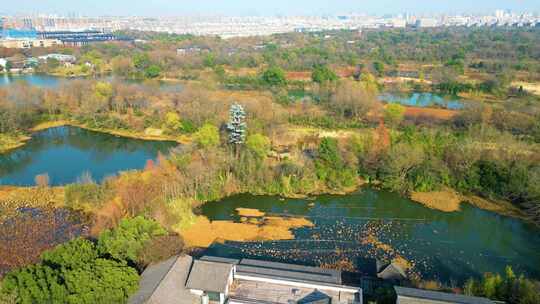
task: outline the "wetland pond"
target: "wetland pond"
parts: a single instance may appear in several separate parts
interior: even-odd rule
[[[12,75],[6,74],[2,74],[4,75],[0,75],[0,87],[7,87],[11,86],[16,83],[22,81],[32,86],[44,88],[54,88],[58,86],[61,81],[59,77],[51,76],[47,75],[33,74],[26,74],[18,75],[16,74]]]
[[[75,127],[66,126],[49,129],[34,133],[31,138],[24,146],[0,155],[0,185],[30,186],[35,184],[35,175],[48,173],[51,185],[61,185],[75,182],[84,174],[88,173],[95,181],[100,181],[107,176],[114,175],[121,171],[143,168],[148,160],[156,160],[158,153],[166,153],[178,144],[174,142],[140,140],[91,131]]]
[[[384,93],[379,96],[379,99],[385,102],[390,103],[397,103],[405,106],[420,107],[439,107],[447,109],[456,110],[462,109],[465,105],[465,101],[460,98],[462,97],[456,96],[441,95],[437,94],[428,92],[415,92],[413,93],[398,94],[390,93]]]
[[[379,94],[377,97],[380,102],[387,103],[397,103],[404,106],[415,107],[433,107],[454,110],[460,110],[466,107],[468,103],[475,102],[466,100],[461,97],[453,95],[446,95],[429,92],[398,92],[386,91]],[[294,101],[298,101],[306,97],[313,99],[313,95],[302,90],[291,90],[289,93],[289,98]]]
[[[366,259],[377,259],[385,262],[400,257],[412,264],[412,270],[424,279],[434,279],[446,282],[462,282],[472,276],[479,276],[485,272],[503,272],[505,265],[511,265],[515,271],[540,280],[540,229],[523,221],[479,209],[467,204],[462,205],[461,211],[448,213],[427,208],[397,194],[363,187],[359,192],[343,196],[322,195],[313,199],[284,199],[272,196],[237,195],[219,201],[204,204],[199,211],[211,220],[226,220],[241,221],[235,208],[248,208],[257,209],[269,215],[299,217],[304,217],[312,222],[313,226],[294,229],[294,240],[214,243],[208,250],[209,254],[228,256],[258,257],[291,262],[314,264],[333,264],[341,260],[350,261],[358,270],[362,270]],[[156,159],[158,153],[166,153],[178,144],[171,142],[148,141],[120,137],[67,126],[48,129],[34,133],[31,139],[22,147],[0,155],[0,185],[14,185],[27,186],[35,184],[35,175],[48,173],[51,185],[61,185],[76,182],[86,171],[97,181],[124,170],[143,169],[148,159]],[[427,93],[417,93],[410,95],[381,95],[382,100],[413,106],[435,106],[457,109],[463,107],[462,100],[445,98]],[[50,88],[57,87],[61,81],[58,77],[38,75],[10,76],[0,77],[0,86],[12,85],[18,78],[32,85]]]
[[[112,76],[107,76],[98,78],[84,77],[61,77],[43,74],[24,74],[18,75],[16,74],[12,75],[4,74],[0,76],[0,87],[8,87],[16,85],[17,83],[24,82],[30,86],[47,89],[57,89],[63,84],[78,80],[94,80],[110,82],[118,82],[131,85],[139,86],[141,89],[153,87],[158,87],[161,91],[170,92],[178,92],[182,90],[183,86],[179,83],[175,82],[157,81],[148,81],[132,79],[124,79]]]
[[[521,220],[482,210],[467,204],[462,204],[462,211],[447,213],[427,208],[397,194],[363,187],[359,192],[343,196],[322,195],[313,200],[299,199],[283,199],[271,196],[238,195],[215,202],[205,203],[199,211],[211,220],[228,220],[241,221],[235,209],[239,207],[257,209],[271,216],[300,216],[310,220],[315,225],[294,230],[295,240],[214,243],[206,253],[224,256],[246,256],[313,264],[333,264],[344,258],[353,263],[357,270],[362,270],[365,259],[375,259],[386,262],[400,256],[413,265],[412,271],[424,279],[434,279],[446,282],[462,282],[472,276],[479,276],[485,272],[503,272],[506,265],[511,265],[516,272],[523,273],[533,278],[540,279],[540,229]]]

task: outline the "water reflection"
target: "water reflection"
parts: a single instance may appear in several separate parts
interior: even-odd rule
[[[21,81],[26,82],[31,85],[44,88],[53,88],[58,86],[62,79],[57,77],[44,75],[25,74],[21,75],[15,74],[9,75],[11,74],[4,74],[0,76],[0,87],[9,86]]]
[[[390,103],[398,103],[406,106],[425,107],[431,107],[435,106],[450,109],[462,109],[464,106],[463,100],[457,96],[446,96],[438,95],[433,93],[425,92],[416,92],[409,94],[401,94],[385,93],[380,95],[379,98],[384,101]]]
[[[307,216],[316,226],[294,230],[296,240],[252,242],[226,242],[222,244],[215,244],[209,249],[210,253],[222,255],[260,257],[271,259],[315,264],[322,263],[333,263],[346,257],[361,269],[360,261],[365,258],[375,258],[383,261],[398,255],[415,264],[414,268],[424,279],[436,279],[447,282],[454,280],[462,282],[471,276],[478,276],[485,272],[503,272],[505,265],[512,265],[517,272],[522,272],[534,278],[540,278],[540,229],[520,221],[465,205],[460,212],[447,213],[429,209],[396,194],[367,188],[358,193],[345,196],[319,196],[315,201],[296,199],[281,200],[277,197],[241,195],[206,204],[201,208],[201,212],[213,220],[240,220],[234,211],[237,207],[254,208],[271,214]],[[364,240],[371,236],[392,249],[393,255]]]
[[[26,145],[19,149],[0,155],[0,184],[23,185],[33,185],[35,176],[39,174],[48,173],[52,184],[59,185],[74,182],[85,172],[89,172],[96,180],[102,180],[105,176],[113,175],[120,171],[143,168],[148,159],[156,159],[158,152],[165,153],[177,144],[170,142],[146,141],[119,137],[72,127],[58,127],[36,133]]]
[[[96,79],[88,77],[74,77],[70,78],[60,77],[43,74],[4,74],[0,76],[0,87],[8,87],[20,82],[25,82],[31,86],[49,89],[54,89],[58,88],[62,85],[68,84],[73,81],[86,79],[91,80],[95,80],[118,83],[122,83],[128,85],[132,85],[139,89],[150,90],[158,90],[169,93],[181,91],[183,87],[180,83],[172,82],[166,82],[157,80],[149,81],[129,79],[124,79],[112,76],[103,77]]]

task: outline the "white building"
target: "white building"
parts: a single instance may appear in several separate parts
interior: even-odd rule
[[[165,304],[198,304],[202,303],[231,304],[252,304],[263,303],[282,304],[299,303],[338,304],[362,304],[362,288],[343,285],[341,271],[314,267],[247,259],[237,260],[206,256],[196,260],[187,255],[175,257],[147,268],[142,275],[139,292],[129,299],[130,304],[154,303]]]
[[[402,18],[393,18],[395,19],[391,19],[389,23],[391,27],[398,28],[405,28],[407,23],[406,19]]]
[[[439,21],[437,19],[433,18],[419,18],[418,20],[417,18],[416,25],[419,27],[436,27],[439,25]]]
[[[61,45],[60,41],[56,39],[0,39],[0,47],[11,48],[25,49],[39,47],[45,48],[48,47],[52,47],[56,46]]]
[[[63,63],[73,63],[76,61],[76,57],[72,55],[58,54],[47,54],[49,55],[40,56],[39,59],[42,60],[46,61],[49,59],[55,59]]]

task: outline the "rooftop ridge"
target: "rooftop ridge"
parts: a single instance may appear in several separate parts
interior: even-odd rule
[[[308,273],[312,273],[324,275],[337,276],[341,274],[341,271],[332,269],[327,269],[314,266],[309,266],[297,264],[292,264],[286,263],[265,261],[250,259],[242,259],[238,265],[250,266],[254,266],[264,268],[270,268],[289,271],[299,271]]]
[[[398,296],[411,297],[434,300],[451,303],[470,304],[490,304],[495,303],[489,299],[482,297],[469,296],[465,295],[449,293],[444,292],[427,290],[395,286],[395,290]]]

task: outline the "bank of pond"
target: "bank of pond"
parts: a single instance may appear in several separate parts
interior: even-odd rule
[[[311,224],[292,229],[293,238],[289,239],[230,241],[217,240],[205,250],[204,254],[238,258],[245,257],[328,267],[340,267],[367,275],[373,275],[374,265],[393,261],[405,269],[410,279],[441,282],[446,285],[456,284],[460,287],[470,277],[480,278],[484,272],[503,273],[506,266],[511,266],[516,273],[521,273],[532,279],[540,279],[540,228],[520,220],[501,215],[464,204],[459,212],[446,212],[430,209],[397,194],[364,186],[356,192],[346,195],[323,195],[308,199],[286,199],[275,196],[236,195],[202,205],[198,212],[212,221],[229,221],[239,223],[249,222],[253,225],[261,225],[253,218],[262,216],[274,219],[301,218]],[[53,214],[56,226],[42,225],[49,230],[38,240],[31,240],[32,235],[16,234],[26,238],[23,244],[12,237],[0,238],[0,245],[10,244],[11,251],[18,252],[13,246],[33,244],[38,248],[50,248],[58,243],[85,233],[84,218],[77,219],[81,214],[62,209],[54,213],[43,213],[35,208],[27,208],[21,211],[34,217],[45,218],[42,214]],[[4,226],[14,224],[8,219],[0,227],[7,231]],[[204,238],[205,230],[200,230],[199,237]]]
[[[517,273],[523,273],[531,278],[540,279],[540,228],[521,220],[482,210],[464,203],[458,212],[443,212],[425,207],[395,193],[364,187],[357,192],[347,195],[324,195],[311,199],[285,199],[273,196],[236,195],[220,201],[205,203],[199,211],[211,220],[226,220],[238,222],[247,220],[237,213],[237,208],[255,209],[266,216],[291,217],[303,217],[314,224],[293,230],[294,239],[286,240],[237,242],[227,241],[214,243],[208,250],[210,254],[234,257],[262,257],[273,260],[321,265],[353,265],[355,270],[369,273],[369,268],[375,261],[384,262],[398,261],[411,274],[425,280],[435,280],[449,284],[453,282],[463,282],[471,277],[479,277],[485,272],[503,273],[505,266],[511,265]]]
[[[405,106],[418,107],[432,107],[443,108],[453,110],[459,110],[464,108],[466,104],[465,100],[458,96],[448,95],[443,95],[427,92],[410,92],[408,93],[384,93],[379,95],[379,99],[387,103],[397,103]]]
[[[125,79],[113,76],[105,76],[96,78],[92,77],[70,77],[72,78],[61,77],[44,74],[4,74],[0,76],[0,87],[9,87],[17,84],[23,82],[33,87],[49,89],[54,89],[58,88],[63,84],[78,80],[96,80],[108,82],[119,82],[127,84],[141,86],[141,88],[152,86],[164,91],[177,92],[181,91],[183,87],[180,83],[164,81],[149,81],[134,79]]]
[[[391,92],[384,92],[378,96],[379,100],[386,103],[398,103],[405,106],[420,107],[433,107],[457,110],[464,108],[468,101],[463,100],[460,96],[445,95],[429,92],[409,92],[405,93]],[[80,77],[70,78],[66,78],[43,74],[31,74],[11,75],[5,74],[0,76],[0,87],[12,86],[18,82],[25,82],[30,85],[36,87],[53,89],[58,88],[61,84],[78,79],[90,79]],[[161,90],[168,91],[182,91],[182,85],[174,82],[157,81],[153,84],[157,84]],[[114,81],[143,86],[148,86],[149,83],[139,80],[120,79],[120,78],[110,76],[97,79],[100,80],[110,82]],[[305,95],[302,92],[290,93],[297,98]]]
[[[61,126],[37,132],[21,147],[0,155],[0,185],[7,185],[28,186],[35,185],[35,176],[47,174],[50,185],[54,186],[74,183],[84,175],[90,176],[97,181],[102,181],[105,177],[115,175],[121,171],[144,168],[148,160],[155,160],[159,153],[167,154],[169,150],[178,144],[174,142],[142,140],[111,135],[70,126]]]
[[[371,188],[363,188],[357,192],[342,196],[323,195],[310,199],[287,199],[271,196],[238,195],[202,205],[199,212],[210,220],[221,220],[237,222],[249,220],[237,213],[238,208],[254,209],[269,216],[304,218],[314,224],[293,229],[294,238],[285,240],[230,242],[215,242],[208,250],[213,254],[229,256],[260,257],[276,260],[323,265],[337,265],[344,262],[358,270],[363,270],[367,260],[378,260],[384,262],[399,260],[409,271],[424,279],[431,279],[444,282],[463,281],[472,276],[479,276],[485,272],[503,272],[505,265],[511,265],[515,271],[540,280],[540,229],[522,220],[482,210],[464,203],[458,212],[444,212],[428,208],[396,194]],[[142,140],[111,135],[70,126],[61,126],[35,132],[24,146],[0,155],[0,185],[30,186],[35,184],[37,175],[47,174],[49,185],[56,186],[77,182],[83,176],[90,176],[98,182],[121,171],[144,168],[149,160],[155,160],[160,152],[164,154],[179,144],[174,142]],[[423,96],[412,97],[424,105]],[[458,107],[450,101],[446,107]]]

